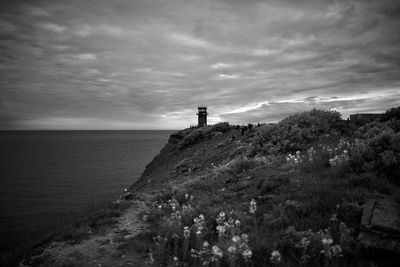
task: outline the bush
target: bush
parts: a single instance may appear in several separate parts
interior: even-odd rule
[[[357,134],[362,139],[358,139],[352,157],[351,155],[350,166],[355,173],[371,172],[376,174],[377,176],[388,179],[396,184],[400,184],[400,133],[395,131],[389,126],[390,122],[381,123],[375,122],[360,128]]]
[[[182,149],[195,144],[203,140],[205,130],[202,128],[200,128],[195,130],[186,136],[185,136],[181,142],[179,142],[178,147],[180,149]]]
[[[219,135],[222,133],[228,132],[231,128],[231,127],[228,122],[222,122],[214,125],[210,127],[204,127],[196,129],[187,135],[179,142],[178,147],[180,150],[198,143],[208,138],[210,138],[210,139]],[[178,138],[174,138],[174,140],[176,139]],[[176,133],[174,136],[177,135]]]
[[[281,153],[294,152],[298,150],[303,150],[307,148],[309,144],[317,140],[322,136],[327,134],[334,135],[342,134],[348,132],[347,126],[341,119],[340,112],[314,109],[313,110],[292,115],[288,117],[276,124],[264,126],[259,133],[260,137],[258,143],[262,145],[265,154],[277,154]]]
[[[208,130],[211,132],[215,132],[218,131],[223,133],[228,132],[231,128],[231,127],[228,122],[221,122],[216,124],[215,124],[211,127],[212,128]]]
[[[381,120],[383,122],[391,120],[400,120],[400,107],[394,107],[387,110],[386,111],[382,117]]]

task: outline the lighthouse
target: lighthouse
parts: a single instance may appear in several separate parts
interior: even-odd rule
[[[203,127],[207,126],[207,115],[208,115],[207,111],[207,107],[205,106],[199,106],[198,109],[198,114],[197,112],[198,118],[198,127]]]

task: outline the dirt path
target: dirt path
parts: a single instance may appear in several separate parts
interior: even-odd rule
[[[124,248],[124,244],[145,229],[145,224],[137,214],[142,211],[148,211],[149,207],[142,201],[137,200],[132,202],[132,206],[125,210],[123,215],[119,217],[117,223],[101,233],[93,234],[90,238],[74,244],[68,241],[58,242],[53,242],[40,254],[32,258],[33,266],[139,266],[138,263],[143,261],[142,256],[137,253],[132,253],[132,249],[128,253]],[[31,266],[22,264],[19,266]]]

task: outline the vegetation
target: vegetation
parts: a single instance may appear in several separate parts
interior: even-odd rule
[[[361,214],[361,207],[366,195],[374,191],[399,196],[397,185],[399,181],[400,134],[393,119],[382,122],[375,122],[358,128],[342,119],[337,111],[314,110],[293,115],[276,124],[257,127],[247,134],[240,142],[247,140],[247,149],[240,155],[235,154],[201,173],[194,173],[186,179],[184,189],[164,192],[154,197],[150,211],[143,214],[143,219],[151,226],[147,236],[153,236],[152,245],[146,244],[148,251],[147,265],[162,266],[355,266],[367,266],[373,262],[357,248],[357,239]],[[237,133],[235,128],[219,125],[212,128],[199,128],[183,138],[179,145],[181,150],[194,145],[213,135],[213,131],[225,132],[229,136]]]
[[[207,127],[186,129],[171,135],[169,142],[146,169],[140,180],[132,187],[138,191],[128,194],[135,201],[143,201],[149,207],[138,214],[146,230],[131,238],[121,235],[118,248],[126,253],[137,254],[137,266],[326,266],[367,266],[396,265],[396,258],[389,254],[382,258],[373,258],[358,246],[362,205],[368,195],[375,193],[390,195],[399,199],[400,131],[397,109],[387,111],[387,118],[360,127],[343,120],[338,112],[315,109],[290,116],[278,123],[242,127],[221,123]],[[113,209],[90,216],[75,225],[74,231],[63,237],[76,240],[87,237],[86,233],[112,221],[113,217],[118,215],[121,202]]]

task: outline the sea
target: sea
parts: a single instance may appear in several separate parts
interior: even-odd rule
[[[159,152],[166,143],[172,131],[138,131],[0,131],[0,250],[28,238],[32,238],[58,226],[63,223],[92,209],[114,200],[123,192],[124,188],[128,188],[139,178],[145,167]]]

